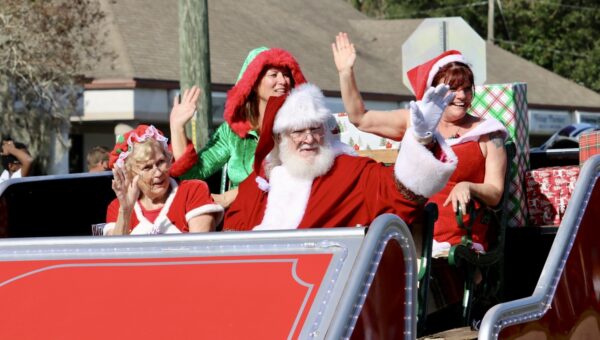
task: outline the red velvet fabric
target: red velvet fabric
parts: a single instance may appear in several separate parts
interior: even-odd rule
[[[444,52],[436,57],[430,60],[411,69],[407,72],[407,76],[411,84],[414,93],[417,100],[421,100],[426,90],[434,84],[428,84],[428,79],[434,65],[441,59],[450,55],[461,55],[460,51],[454,50],[449,50]]]
[[[269,154],[275,145],[273,133],[273,128],[276,115],[280,108],[281,108],[287,97],[287,96],[274,97],[270,97],[266,105],[261,131],[261,135],[259,139],[255,153],[255,158],[253,168],[255,173],[262,175],[262,164],[267,155]]]
[[[173,162],[169,171],[169,175],[172,177],[177,177],[181,176],[191,169],[198,160],[198,155],[192,142],[188,140],[186,147],[182,156],[177,159]],[[169,145],[169,149],[173,149],[171,145]]]
[[[430,198],[430,202],[438,204],[439,216],[434,229],[434,239],[439,242],[448,242],[452,245],[460,243],[462,237],[466,232],[458,226],[454,212],[450,203],[445,208],[443,204],[457,183],[465,181],[476,183],[483,183],[485,175],[485,159],[482,153],[478,142],[474,141],[464,143],[455,145],[452,148],[459,160],[455,171],[450,178],[446,186],[439,192]],[[487,225],[481,223],[481,217],[473,224],[473,241],[482,244],[487,250]],[[469,224],[469,217],[465,215],[464,222]]]

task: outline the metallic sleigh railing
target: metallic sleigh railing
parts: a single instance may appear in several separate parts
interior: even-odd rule
[[[385,214],[376,219],[368,229],[361,227],[265,232],[231,232],[181,235],[100,237],[92,236],[0,239],[0,311],[0,338],[32,339],[36,338],[87,339],[120,338],[186,338],[255,339],[278,338],[323,339],[360,338],[365,334],[379,334],[386,337],[413,339],[416,333],[416,257],[414,245],[406,224],[395,215]]]
[[[479,339],[496,339],[533,330],[552,336],[572,336],[584,317],[591,315],[597,319],[600,311],[600,288],[597,284],[600,280],[600,271],[596,270],[600,263],[598,256],[600,250],[598,221],[600,221],[600,156],[596,156],[585,162],[568,206],[533,294],[528,297],[496,305],[487,312],[482,322],[479,333]]]

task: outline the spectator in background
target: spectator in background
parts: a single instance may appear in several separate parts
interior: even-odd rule
[[[25,144],[16,142],[9,138],[4,138],[2,141],[2,150],[1,157],[4,170],[0,176],[0,183],[12,178],[19,178],[28,176],[32,167],[33,159],[30,155]]]
[[[110,170],[108,165],[109,157],[110,150],[106,147],[102,146],[94,146],[87,154],[87,160],[88,172],[99,172],[103,171]]]

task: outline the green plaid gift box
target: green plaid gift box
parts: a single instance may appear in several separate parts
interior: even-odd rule
[[[516,153],[514,159],[509,160],[512,181],[510,187],[510,199],[508,203],[511,214],[508,224],[511,227],[519,227],[526,226],[527,217],[526,193],[524,188],[525,174],[529,166],[529,146],[527,106],[527,85],[523,83],[512,83],[510,84],[493,84],[476,87],[470,114],[481,117],[492,116],[504,124],[508,130],[509,136],[516,146]]]

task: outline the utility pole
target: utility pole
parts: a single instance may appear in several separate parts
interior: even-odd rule
[[[488,42],[493,44],[494,40],[494,0],[488,0],[488,8],[487,29],[487,40]]]
[[[187,133],[198,151],[208,140],[209,132],[212,127],[212,113],[209,40],[208,11],[207,0],[179,0],[179,21],[180,85],[181,93],[194,85],[198,85],[202,91],[197,104],[197,111],[191,122],[186,128]]]

